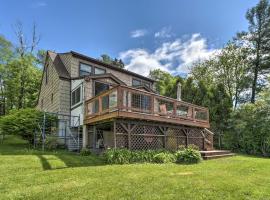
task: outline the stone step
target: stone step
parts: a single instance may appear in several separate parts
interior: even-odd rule
[[[206,160],[219,158],[233,156],[236,155],[230,151],[226,150],[213,150],[209,151],[200,151],[202,158]]]
[[[206,156],[202,156],[204,160],[207,160],[221,158],[235,156],[235,154],[233,153],[229,153],[227,154],[216,155]]]
[[[209,151],[200,151],[201,155],[204,156],[219,155],[227,154],[231,153],[231,151],[225,150],[211,150]]]

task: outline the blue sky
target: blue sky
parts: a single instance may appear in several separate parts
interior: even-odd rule
[[[148,74],[149,70],[159,68],[177,74],[184,72],[188,72],[190,64],[199,59],[204,59],[210,56],[219,49],[239,31],[247,29],[247,22],[245,18],[246,10],[256,4],[259,0],[132,0],[98,0],[94,1],[80,0],[73,1],[69,0],[0,0],[0,33],[10,40],[15,42],[15,35],[12,27],[19,19],[24,25],[25,33],[30,37],[31,24],[35,21],[38,26],[38,31],[41,35],[41,40],[38,48],[53,50],[57,52],[64,52],[72,50],[94,57],[98,57],[104,53],[108,54],[113,57],[122,58],[126,64],[127,69],[146,75]]]

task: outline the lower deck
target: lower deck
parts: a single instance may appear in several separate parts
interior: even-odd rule
[[[103,122],[96,124],[87,126],[87,131],[84,137],[84,146],[94,150],[101,150],[109,148],[126,148],[132,150],[164,149],[173,151],[177,150],[180,145],[185,146],[192,144],[198,146],[200,150],[213,150],[213,134],[207,129],[203,128],[180,125],[175,126],[167,123],[153,123],[146,121],[141,121],[122,119],[115,119],[112,121]]]

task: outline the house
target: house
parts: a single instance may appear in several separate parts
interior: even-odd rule
[[[149,78],[121,68],[105,63],[101,61],[81,54],[73,51],[65,53],[56,53],[49,50],[46,55],[46,60],[43,73],[37,107],[38,109],[64,116],[70,116],[66,118],[62,117],[59,121],[59,138],[70,135],[74,138],[78,138],[77,143],[81,149],[80,140],[82,140],[82,146],[94,150],[101,150],[107,148],[128,148],[133,150],[142,149],[158,149],[163,148],[171,150],[176,150],[179,145],[184,145],[195,144],[202,150],[213,150],[213,134],[207,129],[210,127],[208,109],[183,101],[159,95],[155,92],[154,87],[155,81]],[[63,130],[68,130],[69,134],[65,132],[63,135]]]

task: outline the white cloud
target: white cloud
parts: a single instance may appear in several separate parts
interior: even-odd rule
[[[137,38],[145,36],[148,32],[147,30],[143,29],[139,29],[137,30],[131,31],[130,36],[133,38]]]
[[[163,27],[162,29],[154,34],[155,38],[169,38],[173,36],[172,32],[171,31],[171,27]]]
[[[177,39],[173,41],[169,42],[165,42],[160,45],[157,49],[151,52],[145,49],[131,49],[124,52],[120,52],[119,56],[126,64],[126,69],[147,76],[150,70],[156,69],[160,69],[166,71],[177,74],[189,72],[189,66],[193,63],[197,61],[206,59],[219,50],[217,49],[209,49],[205,38],[204,38],[198,33],[193,34],[185,40]]]

